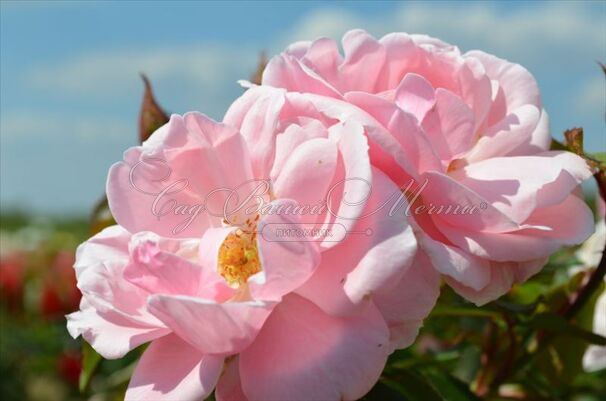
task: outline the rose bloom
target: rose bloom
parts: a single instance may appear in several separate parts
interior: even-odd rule
[[[549,255],[562,246],[582,243],[593,231],[592,217],[577,188],[592,173],[582,158],[571,153],[549,151],[551,141],[547,113],[543,109],[537,84],[532,75],[521,66],[479,51],[462,54],[458,48],[428,36],[393,33],[377,40],[362,30],[346,32],[342,41],[345,56],[340,55],[337,42],[329,39],[295,43],[270,61],[263,74],[262,85],[281,88],[313,97],[317,107],[335,118],[363,123],[369,141],[371,162],[391,178],[409,198],[420,245],[435,267],[458,293],[478,304],[483,304],[507,292],[514,283],[523,282],[541,269]],[[348,103],[350,107],[334,108],[335,100]],[[474,213],[461,213],[466,205],[468,211],[474,206]]]
[[[141,146],[129,149],[110,171],[106,189],[110,207],[118,225],[106,229],[78,247],[75,269],[83,297],[79,311],[68,315],[68,328],[73,337],[81,335],[105,358],[120,358],[135,347],[150,341],[134,372],[126,394],[126,400],[201,400],[215,389],[216,400],[353,400],[362,397],[377,381],[390,352],[410,345],[439,293],[439,277],[423,254],[416,255],[416,240],[404,215],[391,216],[377,204],[399,188],[369,161],[367,140],[362,125],[329,119],[305,99],[271,88],[252,88],[232,106],[221,124],[198,113],[174,115]],[[329,235],[305,238],[293,236],[280,240],[276,226],[298,230],[340,227],[349,231],[345,238],[333,242]],[[320,207],[321,214],[269,213],[267,207],[258,212],[248,206],[290,207],[312,205],[326,199],[334,213]],[[267,179],[271,186],[268,192],[257,192],[258,179]],[[251,191],[255,196],[245,209],[235,207]]]

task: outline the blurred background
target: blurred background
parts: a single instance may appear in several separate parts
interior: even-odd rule
[[[77,309],[79,298],[72,269],[75,246],[90,235],[89,214],[103,194],[107,170],[129,146],[137,144],[137,125],[143,87],[139,72],[145,72],[153,83],[157,100],[169,112],[201,111],[219,120],[230,103],[244,91],[235,81],[252,77],[261,51],[274,55],[291,42],[326,36],[339,39],[347,29],[363,28],[378,37],[393,31],[428,34],[459,46],[463,51],[481,49],[525,66],[534,74],[542,92],[544,105],[551,118],[552,135],[559,139],[566,128],[581,126],[585,129],[585,149],[592,153],[605,151],[606,80],[596,61],[606,61],[606,1],[509,2],[312,2],[257,2],[69,1],[0,1],[0,296],[1,300],[0,391],[8,399],[55,400],[82,398],[77,391],[82,357],[80,342],[68,338],[63,315]],[[104,382],[96,384],[97,394],[112,386],[122,386],[128,379],[131,360],[103,364]],[[98,363],[92,356],[84,363]]]

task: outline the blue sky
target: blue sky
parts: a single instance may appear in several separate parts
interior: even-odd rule
[[[103,192],[107,170],[136,139],[137,117],[142,87],[137,72],[146,71],[154,84],[158,100],[168,111],[180,113],[196,109],[220,120],[228,105],[243,91],[235,82],[250,75],[255,67],[258,51],[276,53],[293,41],[327,36],[337,38],[350,28],[364,28],[376,36],[395,31],[430,34],[458,46],[464,51],[478,48],[524,65],[535,75],[542,91],[544,104],[551,117],[552,134],[557,137],[566,127],[581,126],[585,127],[587,148],[592,151],[606,151],[606,82],[595,61],[606,61],[606,2],[527,2],[503,3],[481,2],[455,4],[442,2],[405,3],[391,2],[119,2],[2,2],[0,20],[0,204],[3,210],[16,208],[47,213],[86,213]]]

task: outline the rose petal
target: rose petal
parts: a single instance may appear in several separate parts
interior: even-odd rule
[[[272,400],[356,400],[363,396],[377,381],[386,361],[388,353],[388,330],[379,312],[371,304],[362,315],[346,319],[330,317],[310,302],[296,295],[288,295],[278,306],[253,344],[240,354],[240,373],[244,392],[249,399]]]
[[[247,347],[253,340],[269,315],[273,307],[272,303],[257,301],[218,303],[198,298],[184,296],[154,295],[148,299],[148,307],[151,313],[166,324],[179,336],[205,354],[231,354],[236,353]]]
[[[175,400],[186,401],[199,401],[210,395],[220,375],[223,364],[223,357],[207,355],[201,353],[175,335],[170,335],[155,341],[145,350],[135,369],[126,392],[125,401],[171,401]]]

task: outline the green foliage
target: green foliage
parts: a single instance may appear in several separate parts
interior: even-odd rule
[[[102,358],[89,344],[82,340],[82,370],[80,374],[79,381],[79,390],[83,392],[88,388],[90,381]]]
[[[543,271],[522,285],[517,285],[504,297],[480,308],[464,300],[445,285],[437,304],[427,320],[415,344],[407,350],[395,352],[390,359],[379,384],[366,396],[364,400],[497,400],[516,399],[539,400],[579,400],[596,401],[605,399],[606,372],[587,373],[582,370],[582,357],[589,344],[606,345],[606,338],[591,332],[595,303],[598,296],[605,289],[603,285],[571,320],[563,317],[562,310],[584,284],[587,273],[569,274],[570,267],[578,264],[572,249],[564,249],[552,256]]]

